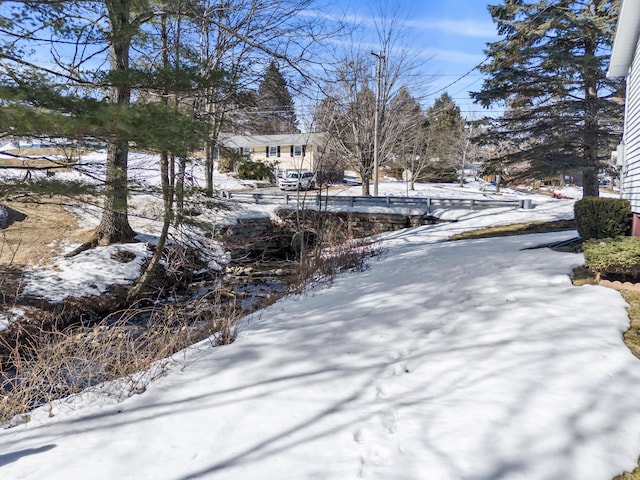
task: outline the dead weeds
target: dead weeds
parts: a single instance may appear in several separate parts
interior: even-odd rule
[[[531,222],[514,224],[480,229],[460,233],[452,236],[449,240],[460,240],[486,238],[505,236],[509,236],[540,233],[546,233],[559,231],[572,230],[576,228],[574,220],[557,220],[546,222]]]
[[[640,292],[622,291],[620,293],[629,305],[627,310],[630,321],[630,327],[624,334],[623,338],[626,345],[636,357],[640,358]],[[637,466],[632,472],[625,472],[617,476],[612,480],[640,480],[640,457]]]

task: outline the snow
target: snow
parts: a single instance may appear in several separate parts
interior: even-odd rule
[[[48,177],[45,170],[31,170],[32,179],[41,179],[54,178],[61,181],[79,181],[97,184],[104,182],[106,150],[99,150],[82,155],[80,163],[81,168],[67,171],[56,169],[54,177]],[[130,151],[128,159],[129,171],[129,180],[133,183],[141,186],[143,192],[151,187],[160,188],[159,163],[159,155],[142,152]],[[205,186],[203,160],[190,159],[186,167],[185,182],[190,185]],[[213,185],[216,190],[226,190],[243,188],[243,183],[234,177],[215,171],[213,175]],[[0,173],[0,178],[24,178],[25,170],[3,169]],[[12,145],[0,147],[0,151],[11,149]],[[7,157],[0,153],[0,158]],[[56,159],[53,155],[48,158]]]
[[[26,270],[22,294],[46,298],[53,303],[60,302],[70,296],[80,297],[84,296],[99,295],[108,291],[110,286],[131,283],[139,276],[144,260],[153,254],[145,243],[126,244],[96,247],[69,258],[63,257],[58,257],[53,265],[39,266]],[[125,252],[131,253],[131,260],[124,262],[113,258]]]
[[[146,391],[118,402],[96,390],[53,403],[50,418],[48,405],[10,423],[14,427],[0,431],[0,479],[61,479],[253,479],[508,480],[605,479],[634,468],[640,448],[640,373],[638,362],[621,340],[629,324],[626,305],[618,292],[597,286],[574,287],[568,277],[573,267],[583,264],[582,255],[532,247],[573,238],[576,231],[451,242],[444,241],[455,233],[494,225],[573,218],[573,200],[530,194],[534,209],[449,210],[436,213],[456,222],[407,229],[379,236],[382,252],[364,272],[344,274],[328,285],[314,285],[302,294],[285,298],[243,320],[235,343],[219,348],[206,340],[171,357],[166,375],[148,385]],[[24,292],[60,302],[67,295],[94,295],[113,285],[133,281],[151,250],[143,243],[98,248],[25,271]],[[522,193],[505,189],[498,195],[485,183],[468,183],[464,188],[454,185],[417,185],[415,195],[484,198],[523,198]],[[134,228],[153,243],[156,212],[143,194],[133,196]],[[208,220],[273,213],[273,207],[251,205],[251,211],[204,212]],[[154,185],[150,156],[133,154],[136,177]],[[380,195],[403,195],[403,182],[381,182]],[[12,308],[0,316],[0,331],[25,312]],[[130,251],[132,260],[125,263],[114,259],[115,250]],[[86,159],[100,179],[100,154]],[[218,185],[230,185],[237,180],[219,177]],[[88,209],[83,220],[90,224],[96,216]],[[220,258],[225,254],[207,245]]]
[[[51,418],[46,407],[32,413],[31,421],[0,432],[0,470],[4,479],[82,479],[140,479],[389,479],[496,480],[607,479],[635,465],[640,446],[640,368],[620,335],[629,326],[624,301],[616,291],[594,286],[573,287],[568,275],[573,267],[583,263],[582,255],[526,248],[574,237],[575,232],[444,242],[452,233],[499,223],[571,217],[573,201],[549,199],[532,210],[499,209],[460,213],[458,222],[407,229],[383,235],[384,255],[372,260],[367,271],[342,275],[329,285],[318,285],[300,295],[287,297],[243,320],[235,343],[218,348],[205,341],[174,356],[166,376],[150,384],[145,392],[118,403],[90,393],[55,403]],[[88,275],[98,267],[85,265],[83,283],[97,282]]]
[[[9,328],[10,323],[24,316],[26,312],[21,308],[16,307],[12,307],[7,309],[4,313],[0,313],[0,332]]]

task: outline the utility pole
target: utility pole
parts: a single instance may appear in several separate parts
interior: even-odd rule
[[[378,178],[379,156],[379,130],[380,102],[382,74],[385,58],[381,51],[377,52],[371,52],[377,59],[376,87],[375,104],[374,133],[374,169],[373,173],[374,181],[374,197],[378,197]]]

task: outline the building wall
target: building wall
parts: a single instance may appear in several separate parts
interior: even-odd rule
[[[314,163],[317,156],[317,147],[314,145],[305,145],[302,151],[302,155],[297,155],[293,145],[287,145],[283,144],[276,147],[278,151],[272,152],[267,145],[252,145],[249,147],[229,147],[238,153],[246,155],[253,161],[257,161],[274,166],[274,169],[282,171],[291,170],[314,171],[318,166]],[[219,152],[223,155],[225,153]]]
[[[623,197],[629,200],[631,204],[631,208],[634,213],[640,214],[640,48],[636,47],[634,58],[627,79],[627,96],[625,110],[624,142],[625,146],[625,161],[623,167],[622,187]]]
[[[235,152],[242,155],[248,155],[251,160],[263,162],[273,166],[274,173],[279,176],[291,170],[306,171],[312,171],[318,175],[318,181],[325,182],[344,178],[344,160],[340,157],[329,147],[326,134],[311,134],[271,135],[233,135],[221,134],[220,142],[225,148],[217,149],[215,154],[224,156],[226,151]],[[270,151],[267,155],[268,147],[277,148],[279,153]]]
[[[299,156],[292,155],[292,145],[279,145],[279,155],[267,155],[267,146],[258,146],[252,147],[251,158],[254,161],[259,161],[274,165],[275,169],[284,171],[291,170],[314,171],[315,167],[314,161],[315,147],[311,145],[306,145],[304,149],[303,155]]]

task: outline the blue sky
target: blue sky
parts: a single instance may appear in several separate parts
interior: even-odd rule
[[[334,0],[333,7],[334,13],[345,12],[354,23],[360,23],[366,30],[371,19],[379,9],[377,5],[389,6],[393,4],[399,7],[407,31],[403,42],[415,58],[421,62],[421,72],[428,81],[426,103],[430,103],[445,91],[449,93],[467,116],[472,115],[480,116],[486,113],[481,107],[472,103],[467,92],[481,89],[482,78],[477,69],[453,85],[448,86],[485,59],[484,51],[486,43],[497,40],[496,29],[487,9],[487,2],[480,0],[398,0],[394,2],[370,0]],[[500,0],[493,0],[491,4],[499,4]],[[370,39],[374,38],[372,30]]]

